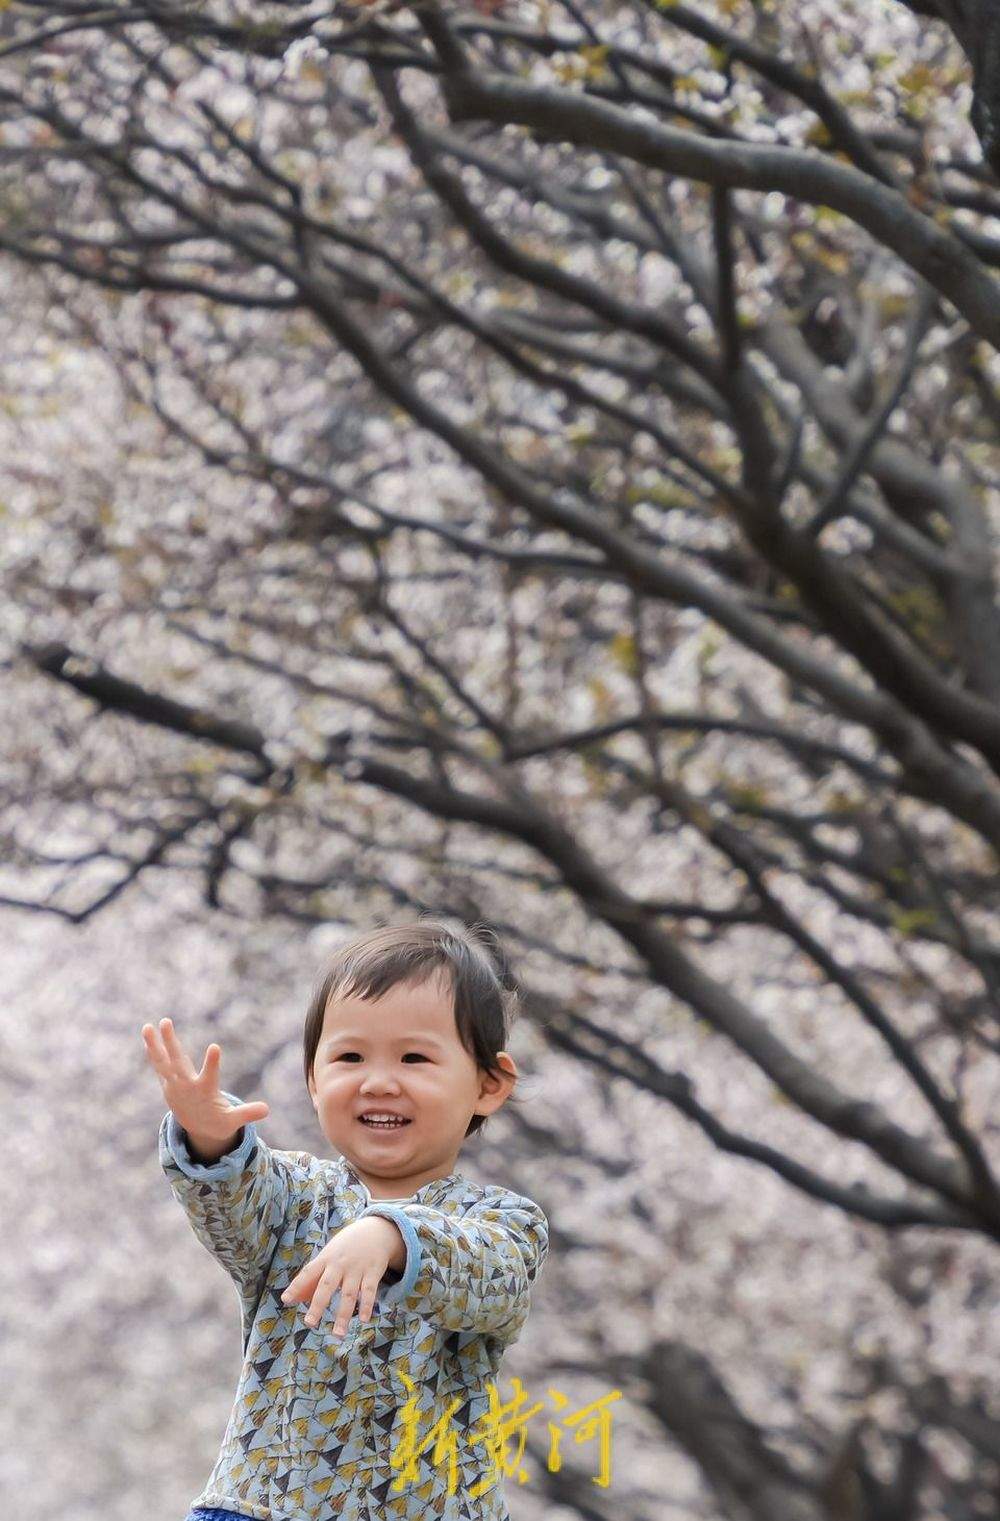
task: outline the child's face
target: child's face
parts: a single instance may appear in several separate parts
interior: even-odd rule
[[[516,1064],[505,1051],[497,1054],[506,1077],[489,1077],[463,1047],[456,1028],[452,990],[435,975],[419,984],[397,984],[375,1002],[352,996],[329,1002],[308,1087],[325,1137],[353,1167],[375,1198],[405,1197],[429,1181],[452,1174],[472,1115],[493,1113],[507,1100],[517,1076]],[[366,1126],[359,1117],[368,1111],[400,1114],[410,1122],[403,1126],[380,1130]]]

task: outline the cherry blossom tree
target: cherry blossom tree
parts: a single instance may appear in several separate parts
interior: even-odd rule
[[[1000,1237],[997,1126],[989,1117],[1000,1071],[996,857],[1000,834],[1000,629],[995,590],[1000,242],[992,115],[995,5],[541,1],[519,4],[29,5],[0,11],[0,240],[12,285],[46,304],[26,391],[80,355],[114,392],[100,450],[43,447],[41,425],[10,440],[11,698],[30,716],[6,747],[6,911],[84,923],[119,909],[151,873],[194,872],[215,915],[304,928],[427,907],[490,921],[532,965],[525,1006],[561,1069],[615,1083],[665,1135],[689,1134],[881,1251],[905,1309],[940,1317],[946,1296],[923,1284],[952,1249],[970,1344],[996,1358],[975,1328],[978,1280]],[[582,1359],[638,1389],[655,1430],[699,1470],[703,1515],[869,1520],[986,1515],[996,1496],[1000,1418],[983,1368],[842,1348],[860,1390],[849,1420],[812,1419],[790,1373],[786,1415],[744,1409],[726,1364],[649,1315],[656,1251],[635,1299],[645,1343]],[[551,1474],[551,1501],[600,1516],[592,1485]],[[530,1136],[560,1153],[560,1119]],[[616,1507],[646,1514],[641,1486]]]

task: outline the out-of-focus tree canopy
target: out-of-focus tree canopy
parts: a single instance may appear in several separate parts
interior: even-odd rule
[[[942,21],[953,30],[972,66],[972,96],[971,119],[981,143],[985,159],[995,171],[1000,169],[1000,3],[996,0],[902,0],[914,13]]]
[[[0,12],[0,246],[19,305],[3,318],[13,341],[44,302],[44,324],[31,353],[7,360],[5,564],[11,693],[23,717],[4,748],[7,913],[48,912],[77,923],[116,910],[150,873],[196,872],[216,913],[305,927],[427,907],[488,919],[537,970],[524,995],[544,1040],[567,1063],[636,1096],[668,1139],[689,1132],[786,1186],[788,1204],[821,1203],[933,1273],[940,1240],[961,1242],[970,1276],[1000,1240],[997,1125],[1000,945],[1000,616],[997,609],[1000,187],[968,120],[989,152],[987,6],[970,48],[970,8],[897,4],[629,3],[36,6],[15,1]],[[657,1430],[701,1471],[708,1516],[877,1521],[976,1516],[995,1494],[1000,1417],[976,1368],[842,1350],[866,1389],[843,1422],[811,1414],[789,1371],[785,1414],[739,1411],[724,1358],[655,1328],[645,1349],[589,1365],[635,1381]],[[77,365],[112,393],[73,401],[95,430],[69,446],[57,429]],[[898,1296],[933,1322],[943,1303],[899,1270]],[[615,1510],[644,1516],[651,1495],[622,1478]],[[559,1112],[531,1136],[558,1145]],[[585,1484],[577,1513],[602,1515]]]

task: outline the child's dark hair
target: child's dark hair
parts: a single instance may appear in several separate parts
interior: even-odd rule
[[[304,1030],[304,1070],[307,1083],[312,1074],[316,1051],[322,1033],[326,1006],[331,997],[352,996],[376,1000],[396,984],[421,982],[435,975],[442,977],[453,993],[458,1038],[480,1068],[494,1075],[504,1075],[495,1055],[507,1046],[511,1025],[520,1011],[519,991],[498,936],[480,921],[454,929],[440,920],[423,917],[360,932],[336,948],[319,975],[307,1012]],[[489,1116],[472,1115],[465,1137],[481,1131]],[[518,1102],[513,1093],[506,1102]]]

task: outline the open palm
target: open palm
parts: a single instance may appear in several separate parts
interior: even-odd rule
[[[233,1106],[220,1090],[219,1079],[221,1048],[215,1043],[208,1045],[201,1070],[197,1071],[174,1030],[171,1019],[163,1018],[158,1028],[149,1023],[141,1027],[147,1058],[160,1080],[165,1100],[181,1127],[189,1133],[211,1141],[225,1142],[247,1123],[267,1118],[270,1107],[262,1101]]]

